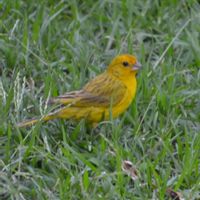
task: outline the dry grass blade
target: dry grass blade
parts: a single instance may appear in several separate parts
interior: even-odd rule
[[[135,167],[132,162],[128,161],[129,160],[124,160],[122,163],[122,170],[129,176],[130,176],[133,181],[137,180],[139,178],[137,169]]]

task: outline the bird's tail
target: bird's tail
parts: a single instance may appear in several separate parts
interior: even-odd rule
[[[55,118],[55,116],[51,114],[50,114],[48,115],[47,115],[39,119],[32,119],[21,122],[17,124],[17,127],[21,128],[26,127],[32,126],[40,122],[40,121],[43,122],[50,120]]]

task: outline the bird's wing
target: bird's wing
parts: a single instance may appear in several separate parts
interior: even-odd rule
[[[92,80],[87,84],[85,86],[82,90],[71,92],[65,94],[57,97],[52,100],[53,103],[57,103],[67,105],[67,104],[71,104],[72,106],[81,107],[109,107],[110,105],[114,106],[121,101],[125,94],[127,90],[126,86],[120,81],[106,73],[102,73],[104,74],[98,76]]]

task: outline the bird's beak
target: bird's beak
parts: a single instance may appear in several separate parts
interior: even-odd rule
[[[133,65],[132,70],[135,71],[139,70],[142,66],[141,63],[139,63],[138,61]]]

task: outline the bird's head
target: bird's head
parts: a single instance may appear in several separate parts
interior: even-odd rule
[[[114,74],[112,75],[116,76],[121,79],[128,78],[137,74],[137,71],[141,68],[141,64],[138,62],[136,57],[132,55],[126,54],[121,54],[123,55],[119,55],[114,58],[108,67],[108,72]]]

